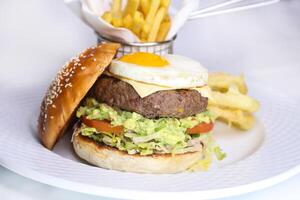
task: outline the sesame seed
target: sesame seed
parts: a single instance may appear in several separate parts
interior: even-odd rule
[[[83,58],[93,56],[93,54],[87,55],[88,50],[80,54],[79,54],[64,65],[62,69],[58,72],[56,77],[53,80],[50,86],[50,87],[46,93],[44,101],[41,108],[41,114],[43,117],[42,126],[43,134],[44,134],[46,130],[47,116],[49,106],[53,107],[51,108],[56,108],[56,105],[52,104],[54,103],[56,98],[63,92],[63,88],[72,87],[72,83],[70,81],[72,77],[75,73],[75,70],[79,67],[83,70],[87,67],[83,66],[82,66],[80,57]],[[49,116],[52,120],[55,116]],[[95,47],[92,47],[92,49],[96,49],[96,45]]]
[[[73,84],[69,83],[65,85],[65,88],[70,87],[72,87],[72,85]]]
[[[98,60],[95,58],[93,58],[93,61],[96,62]]]

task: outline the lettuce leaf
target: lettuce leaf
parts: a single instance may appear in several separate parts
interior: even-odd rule
[[[118,110],[118,111],[103,103],[98,103],[94,98],[88,98],[83,106],[79,107],[76,114],[78,118],[84,116],[89,119],[104,120],[109,120],[113,126],[117,126],[122,125],[124,128],[124,133],[122,136],[118,136],[108,133],[99,132],[94,128],[87,127],[83,125],[80,131],[83,136],[86,136],[91,138],[98,142],[102,142],[108,145],[128,152],[132,154],[138,153],[142,155],[149,155],[155,153],[170,153],[174,154],[179,153],[185,153],[190,147],[188,141],[196,137],[201,137],[205,143],[205,138],[210,137],[210,133],[202,134],[197,134],[192,136],[186,133],[186,130],[193,127],[198,124],[203,122],[208,123],[213,120],[213,116],[207,111],[201,113],[196,115],[181,119],[174,118],[170,118],[148,119],[137,113]]]
[[[215,146],[213,150],[213,151],[215,155],[218,160],[223,160],[226,156],[226,152],[225,154],[219,146]]]

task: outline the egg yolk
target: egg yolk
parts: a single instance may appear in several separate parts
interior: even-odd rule
[[[119,57],[119,61],[125,62],[142,66],[147,67],[163,67],[169,65],[169,62],[165,59],[158,55],[150,53],[144,52],[138,52],[134,53],[125,55],[120,58]]]

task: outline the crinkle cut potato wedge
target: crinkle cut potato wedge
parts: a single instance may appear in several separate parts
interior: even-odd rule
[[[210,97],[208,103],[209,105],[208,110],[215,114],[215,118],[218,120],[223,121],[238,128],[243,130],[247,130],[252,128],[254,124],[254,117],[253,112],[257,111],[260,106],[259,102],[255,99],[247,95],[248,90],[243,76],[238,76],[232,75],[225,73],[220,72],[216,73],[210,73],[209,75],[208,84],[211,90]]]
[[[248,90],[243,76],[242,75],[238,76],[236,76],[221,72],[217,72],[215,73],[210,73],[209,75],[208,84],[213,90],[217,91],[221,91],[226,92],[231,85],[236,85],[241,93],[243,94],[247,94]]]

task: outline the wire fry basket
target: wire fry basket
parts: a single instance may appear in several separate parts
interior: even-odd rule
[[[118,51],[117,53],[117,57],[120,57],[124,55],[136,52],[146,52],[153,53],[158,55],[171,54],[173,53],[173,45],[176,38],[176,34],[172,39],[160,42],[145,42],[139,43],[137,42],[131,43],[116,41],[107,38],[96,33],[97,35],[97,41],[100,45],[100,43],[111,42],[116,42],[121,44],[121,46]]]

